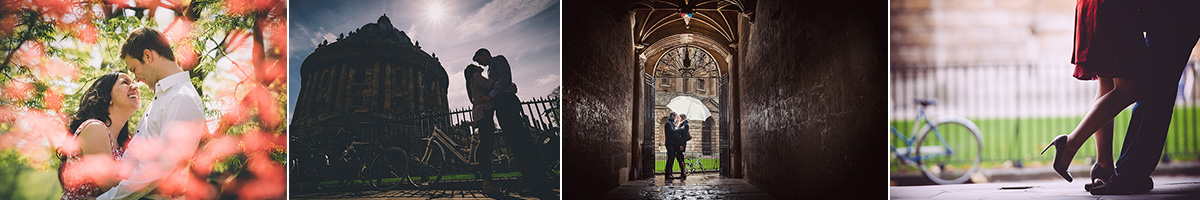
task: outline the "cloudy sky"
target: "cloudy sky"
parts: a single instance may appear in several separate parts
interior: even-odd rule
[[[339,34],[347,33],[368,23],[374,23],[382,14],[387,14],[396,28],[401,29],[421,45],[424,51],[437,54],[449,77],[448,103],[451,109],[469,107],[462,70],[473,61],[469,59],[478,48],[487,48],[495,55],[504,55],[512,66],[514,82],[519,86],[518,96],[523,100],[547,95],[560,84],[560,13],[561,8],[559,0],[426,0],[387,1],[381,0],[359,1],[336,1],[292,0],[289,6],[290,13],[289,80],[288,117],[290,121],[301,85],[300,67],[305,58],[324,40],[335,41]]]

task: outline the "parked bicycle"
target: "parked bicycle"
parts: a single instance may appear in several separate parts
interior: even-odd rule
[[[311,170],[318,170],[315,174],[329,174],[326,178],[337,180],[336,185],[344,187],[359,183],[365,183],[381,190],[390,189],[406,181],[403,176],[406,162],[393,163],[392,160],[401,161],[408,156],[403,149],[395,147],[386,147],[381,144],[359,141],[355,138],[351,138],[344,149],[337,153],[334,159],[329,159],[329,156],[322,156],[327,159],[317,165],[324,163],[325,166],[316,166]],[[321,183],[325,178],[317,178],[315,186],[321,188]],[[346,133],[345,129],[338,132]]]
[[[406,171],[407,163],[404,159],[409,156],[406,151],[398,147],[389,147],[379,146],[381,152],[374,157],[368,167],[368,179],[372,186],[380,190],[389,190],[396,187],[401,184],[410,182],[406,176]]]
[[[288,165],[290,169],[289,174],[292,174],[292,181],[289,181],[296,190],[304,190],[310,188],[321,190],[320,182],[325,179],[327,175],[322,172],[329,168],[330,164],[328,155],[322,151],[317,150],[313,145],[299,140],[294,137],[290,137],[292,149],[289,157],[289,161]]]
[[[696,156],[697,152],[691,152],[694,154],[685,157],[685,161],[687,169],[686,170],[688,174],[699,172],[704,170],[704,167],[702,163],[700,157],[702,156],[698,155],[697,154]]]
[[[449,151],[454,159],[469,166],[478,166],[480,161],[476,160],[476,155],[480,141],[478,134],[473,134],[471,141],[460,144],[452,139],[438,127],[434,126],[430,136],[421,139],[421,143],[416,144],[411,148],[408,161],[405,172],[406,176],[412,185],[419,188],[427,187],[440,181],[449,164],[445,153]],[[504,145],[502,137],[497,137],[496,142],[498,143],[493,151],[493,160],[489,161],[493,163],[496,170],[511,169],[511,159],[509,155],[508,149],[503,147]],[[490,172],[480,172],[483,173],[492,173]]]
[[[561,170],[561,160],[560,153],[561,149],[560,136],[560,129],[556,121],[545,123],[547,129],[536,132],[536,140],[535,144],[538,145],[538,150],[541,155],[542,161],[549,170]],[[560,108],[556,105],[543,111],[543,115],[551,119],[557,119],[557,116],[554,116]]]
[[[936,99],[915,99],[916,103],[920,105],[917,115],[913,122],[913,131],[907,137],[889,124],[890,132],[908,146],[899,149],[889,144],[890,151],[903,163],[919,168],[922,173],[933,182],[940,184],[958,184],[965,183],[974,172],[978,170],[982,157],[982,136],[977,126],[965,118],[954,116],[943,116],[936,122],[930,120],[925,114],[925,107],[936,104]]]

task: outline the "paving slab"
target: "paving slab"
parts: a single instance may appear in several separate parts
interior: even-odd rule
[[[1044,180],[1017,182],[949,185],[909,186],[889,186],[890,199],[1200,199],[1200,176],[1154,176],[1153,180],[1155,184],[1154,189],[1146,193],[1127,195],[1092,195],[1084,190],[1084,185],[1089,182],[1083,181],[1067,182],[1061,179],[1055,180]]]

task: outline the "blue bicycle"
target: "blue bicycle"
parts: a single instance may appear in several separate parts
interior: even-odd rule
[[[908,146],[901,148],[897,148],[889,143],[889,147],[892,152],[902,163],[919,168],[922,173],[932,181],[938,184],[959,184],[964,183],[978,170],[982,157],[982,137],[978,128],[974,123],[965,118],[954,116],[942,116],[935,122],[930,120],[925,114],[925,107],[936,104],[936,99],[915,99],[916,103],[920,105],[917,115],[913,122],[913,132],[910,133],[911,137],[907,137],[889,124],[890,132]]]

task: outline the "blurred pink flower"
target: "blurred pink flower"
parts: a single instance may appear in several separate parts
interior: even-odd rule
[[[78,76],[78,71],[74,65],[57,57],[52,57],[54,58],[50,58],[38,66],[32,66],[40,77],[45,78],[60,78],[73,79]]]
[[[18,21],[16,14],[12,14],[8,15],[0,15],[0,35],[7,36],[11,34],[12,34],[16,27],[16,25]]]
[[[153,9],[161,5],[161,0],[134,0],[134,4],[135,3],[137,7]]]
[[[282,0],[226,0],[226,8],[229,8],[229,13],[235,15],[246,15],[252,12],[261,11],[266,11],[269,9],[278,8],[282,6],[283,4]]]
[[[190,34],[193,29],[193,22],[192,22],[181,17],[176,17],[174,21],[169,24],[167,28],[163,32],[164,36],[167,37],[171,44],[182,46],[188,46],[191,44],[180,43],[182,42],[186,42],[187,39],[191,38]]]
[[[185,45],[180,45],[176,48],[176,52],[177,56],[176,56],[178,63],[184,71],[190,71],[198,65],[199,57],[197,53],[191,45]]]
[[[14,128],[5,134],[0,135],[0,149],[14,148],[19,151],[23,155],[29,156],[29,164],[36,166],[41,165],[50,159],[51,152],[49,146],[53,142],[61,141],[63,135],[67,134],[66,130],[66,117],[56,112],[51,112],[36,110],[22,110],[15,113]]]
[[[257,153],[270,153],[271,150],[278,149],[283,149],[286,142],[281,134],[277,134],[258,131],[254,130],[247,133],[243,136],[243,141],[246,153],[252,154]]]
[[[16,64],[22,66],[28,67],[38,65],[41,63],[42,59],[46,57],[45,52],[44,46],[39,42],[32,40],[27,40],[14,55]]]
[[[6,105],[0,106],[0,123],[9,122],[15,120],[18,114],[24,110],[12,104],[8,104]],[[6,85],[4,88],[5,92],[3,93],[6,98],[9,90]]]
[[[201,176],[208,176],[213,169],[213,166],[225,158],[236,153],[240,152],[238,139],[233,136],[224,135],[220,135],[206,144],[193,159],[194,168],[193,169],[195,173]]]
[[[81,159],[76,164],[70,165],[66,165],[63,169],[62,175],[63,181],[67,183],[87,181],[96,181],[103,182],[107,181],[118,180],[118,163],[109,156],[94,154],[87,155],[83,155]]]
[[[186,199],[216,199],[216,190],[214,186],[205,181],[186,170],[181,167],[176,169],[168,176],[163,180],[156,190],[157,192],[170,197]]]
[[[64,97],[62,93],[52,88],[51,88],[44,91],[43,102],[46,109],[53,111],[59,111],[62,107],[62,102]]]
[[[29,99],[32,95],[34,88],[32,84],[23,79],[13,79],[3,86],[3,97],[16,102],[20,102]]]
[[[247,162],[247,168],[254,178],[239,184],[241,188],[237,190],[240,199],[282,199],[286,193],[286,170],[282,165],[274,161],[264,153],[250,155]]]
[[[45,53],[45,48],[42,43],[33,40],[29,40],[16,52],[14,56],[16,60],[14,61],[18,66],[22,66],[33,70],[38,77],[43,78],[65,78],[72,79],[76,77],[78,72],[72,64],[57,57],[48,57]]]
[[[130,6],[128,2],[130,2],[127,0],[104,0],[105,2],[106,3],[112,5],[116,5],[119,7],[128,7]]]
[[[221,113],[221,126],[230,126],[244,122],[247,116],[246,108],[242,105],[236,99],[235,92],[232,90],[221,91],[220,98],[221,103],[227,109]]]
[[[33,0],[33,5],[37,7],[41,11],[45,14],[53,18],[61,17],[67,14],[71,11],[71,7],[75,5],[73,1],[69,0]]]
[[[270,57],[263,59],[263,66],[257,66],[263,69],[257,74],[257,79],[260,84],[265,85],[270,85],[278,81],[284,81],[280,83],[286,83],[286,61]]]
[[[58,153],[62,155],[68,155],[77,154],[81,151],[80,147],[73,134],[64,134],[57,137],[51,139],[51,141],[55,141],[54,145]]]
[[[248,106],[254,106],[257,110],[258,117],[260,118],[266,127],[277,127],[281,121],[279,115],[279,105],[277,102],[275,95],[260,85],[256,84],[248,84],[250,90],[246,95],[243,105]]]
[[[253,35],[250,32],[243,29],[232,29],[227,35],[228,39],[228,43],[226,45],[226,52],[233,52],[243,47],[249,42],[245,41]]]
[[[273,20],[265,20],[266,25],[264,25],[264,33],[269,39],[269,44],[274,52],[268,52],[268,55],[274,55],[282,57],[287,55],[288,35],[288,31],[286,22],[286,19],[275,19]]]
[[[77,39],[82,42],[90,44],[96,44],[97,40],[98,31],[96,27],[85,21],[79,22],[77,26],[73,29]]]

